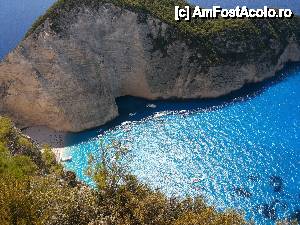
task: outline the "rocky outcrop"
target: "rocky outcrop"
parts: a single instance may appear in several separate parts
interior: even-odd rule
[[[255,45],[251,50],[251,43],[232,40],[226,36],[226,30],[212,40],[217,54],[222,55],[224,60],[209,63],[205,60],[208,53],[202,49],[203,40],[199,41],[195,38],[188,38],[175,28],[150,15],[121,8],[108,3],[100,5],[97,10],[87,7],[83,7],[78,10],[71,11],[62,16],[61,22],[65,29],[59,34],[51,28],[51,21],[47,20],[25,39],[20,44],[14,51],[10,53],[0,65],[0,113],[10,115],[22,126],[45,125],[60,131],[80,131],[101,125],[114,118],[119,114],[115,101],[115,97],[129,95],[152,99],[217,97],[238,89],[248,82],[257,82],[272,76],[288,61],[300,61],[300,49],[298,35],[290,32],[284,40],[263,35],[257,39],[261,41],[267,41],[265,51],[255,54]]]

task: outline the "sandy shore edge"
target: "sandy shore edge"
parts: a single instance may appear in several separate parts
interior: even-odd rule
[[[35,127],[31,127],[23,129],[22,130],[23,134],[29,137],[38,145],[39,145],[42,149],[43,145],[47,144],[51,146],[53,151],[56,156],[57,161],[60,161],[66,157],[67,146],[66,145],[66,141],[68,133],[55,131],[47,127],[41,126],[37,126]]]

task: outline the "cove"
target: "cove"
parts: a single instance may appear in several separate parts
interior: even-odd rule
[[[274,224],[274,220],[286,217],[299,217],[300,201],[300,178],[299,174],[300,158],[299,152],[300,148],[300,64],[294,64],[288,66],[274,78],[258,84],[252,84],[227,96],[217,99],[178,101],[152,101],[131,97],[125,97],[118,99],[120,115],[117,119],[106,125],[90,131],[69,135],[68,140],[69,145],[65,153],[74,159],[70,162],[65,163],[65,167],[76,172],[78,178],[92,185],[92,181],[84,175],[89,153],[97,154],[100,138],[107,144],[116,139],[130,150],[133,157],[130,163],[131,172],[136,175],[142,181],[154,188],[159,188],[169,196],[192,196],[203,195],[206,201],[221,210],[232,208],[245,211],[247,219],[252,218],[258,224]]]

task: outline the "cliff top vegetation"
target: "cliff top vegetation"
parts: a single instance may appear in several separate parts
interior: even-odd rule
[[[47,12],[37,20],[29,31],[26,36],[30,34],[48,18],[49,18],[52,23],[54,30],[59,31],[59,19],[62,14],[76,8],[80,8],[84,6],[97,9],[102,3],[110,3],[136,12],[140,12],[153,15],[166,23],[175,27],[180,31],[184,33],[198,35],[206,35],[215,33],[227,29],[234,28],[239,28],[245,31],[252,31],[253,35],[259,33],[258,27],[255,19],[221,19],[223,18],[216,19],[194,20],[189,22],[185,21],[178,22],[174,20],[174,6],[177,5],[181,6],[190,5],[184,0],[57,0],[53,6],[49,8]],[[295,20],[291,19],[269,19],[270,25],[274,24],[274,21],[278,22],[281,21],[280,25],[285,25],[298,31],[299,33],[299,28],[297,29],[296,25],[299,25],[299,19],[297,16],[297,23],[294,23]]]
[[[104,3],[111,3],[122,8],[136,12],[145,19],[150,15],[171,26],[172,39],[161,41],[162,45],[167,45],[175,39],[180,39],[186,41],[189,46],[197,49],[206,55],[208,64],[229,61],[234,62],[244,59],[248,61],[252,59],[257,59],[258,56],[270,59],[277,59],[282,52],[278,52],[270,47],[276,43],[280,46],[280,50],[285,48],[291,36],[295,36],[300,44],[300,20],[298,16],[293,19],[225,19],[221,18],[217,19],[198,19],[190,21],[183,21],[177,22],[174,18],[174,5],[183,6],[189,4],[183,0],[58,0],[51,8],[32,25],[31,29],[27,32],[26,37],[35,32],[38,33],[39,28],[48,18],[52,30],[59,34],[63,32],[67,27],[63,25],[62,20],[66,23],[67,14],[72,11],[79,12],[80,9],[87,7],[96,10]],[[160,46],[163,51],[167,46]],[[74,22],[73,17],[71,22],[70,23]],[[165,40],[169,37],[163,37]]]

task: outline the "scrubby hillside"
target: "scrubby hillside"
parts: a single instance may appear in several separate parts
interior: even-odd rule
[[[212,207],[207,206],[201,198],[193,199],[169,199],[158,191],[154,191],[145,185],[140,183],[135,177],[127,173],[121,163],[113,163],[105,157],[97,165],[92,162],[86,172],[93,177],[97,185],[97,189],[92,189],[76,181],[75,173],[63,171],[62,167],[55,162],[55,158],[49,147],[45,146],[43,153],[39,153],[37,146],[15,129],[10,119],[0,117],[0,225],[7,225],[89,225],[151,225],[195,225],[212,224],[217,225],[232,224],[246,224],[241,215],[232,211],[218,212]],[[107,149],[99,149],[99,153],[104,155],[109,151],[113,151],[118,160],[126,152],[116,144]]]
[[[182,0],[78,0],[58,0],[46,13],[36,21],[26,35],[26,37],[35,32],[37,32],[39,27],[48,19],[52,30],[63,35],[66,28],[71,22],[65,19],[65,15],[73,11],[80,12],[82,8],[89,8],[98,11],[103,3],[111,3],[124,9],[127,9],[139,13],[139,22],[146,22],[148,16],[153,16],[171,26],[169,36],[156,38],[155,43],[155,48],[165,51],[168,45],[173,43],[178,37],[188,42],[192,47],[196,47],[201,52],[205,52],[205,56],[201,60],[211,65],[227,62],[245,60],[249,60],[266,53],[273,54],[274,60],[277,60],[278,55],[282,53],[270,50],[270,42],[277,42],[278,44],[287,45],[290,37],[295,35],[300,44],[300,21],[299,17],[292,19],[209,19],[176,22],[174,18],[174,5],[182,6],[189,5],[186,1]],[[176,36],[171,35],[176,31]],[[174,32],[173,28],[177,29]]]

